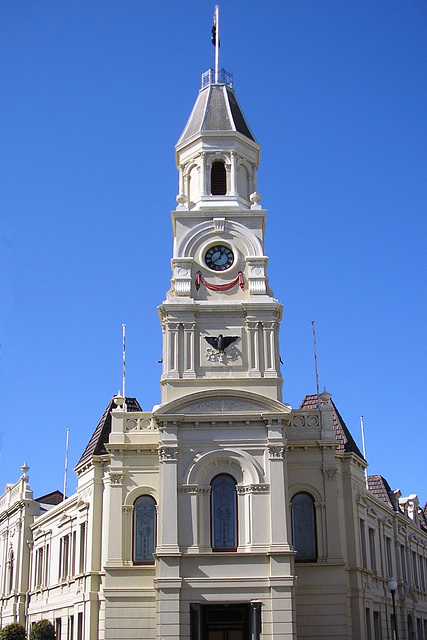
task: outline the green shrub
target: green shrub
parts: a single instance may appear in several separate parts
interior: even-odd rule
[[[24,626],[18,623],[11,623],[3,628],[0,632],[0,640],[26,640],[26,634]]]
[[[29,640],[55,640],[56,636],[54,628],[52,624],[47,620],[40,620],[32,625],[30,631],[29,636]]]

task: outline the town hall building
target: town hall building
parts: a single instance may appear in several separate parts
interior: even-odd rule
[[[283,402],[279,334],[283,305],[275,298],[267,276],[268,259],[264,245],[266,216],[257,187],[260,148],[238,102],[230,73],[210,70],[202,75],[202,86],[175,150],[179,182],[176,208],[172,212],[173,249],[171,286],[158,310],[163,342],[161,404],[143,412],[136,398],[113,396],[75,467],[78,480],[77,493],[65,499],[57,492],[34,500],[26,464],[18,481],[7,485],[0,499],[0,628],[16,620],[27,626],[45,617],[55,626],[58,640],[346,640],[427,639],[427,520],[415,494],[403,498],[382,476],[364,476],[367,464],[328,392],[305,396],[297,409]]]

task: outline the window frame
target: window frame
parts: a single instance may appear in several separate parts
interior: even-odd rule
[[[291,503],[291,518],[292,538],[292,542],[295,553],[295,563],[301,564],[304,563],[317,563],[319,554],[318,548],[317,529],[315,501],[316,503],[314,496],[309,491],[303,490],[297,492],[292,496]],[[310,544],[305,546],[311,546],[314,553],[308,557],[298,557],[299,554],[304,553],[306,556],[306,550],[298,552],[296,542],[297,542],[295,514],[294,509],[294,500],[300,496],[307,496],[310,500],[312,523],[312,536],[310,540]]]
[[[238,511],[237,488],[237,481],[231,474],[222,472],[213,477],[210,483],[211,492],[210,493],[210,530],[211,548],[213,552],[233,552],[237,551],[238,543]],[[235,545],[232,547],[218,547],[214,545],[215,538],[214,537],[214,494],[214,483],[220,478],[227,478],[231,480],[234,486],[234,515],[234,539]]]
[[[154,497],[149,494],[141,494],[134,500],[133,505],[132,532],[132,559],[133,565],[140,566],[148,565],[151,566],[155,564],[155,560],[154,555],[156,550],[157,542],[158,523],[157,520],[157,503]],[[136,560],[136,541],[135,536],[137,508],[136,506],[138,501],[148,498],[152,502],[153,512],[153,521],[154,527],[153,544],[152,553],[150,550],[150,555],[153,555],[152,560]]]

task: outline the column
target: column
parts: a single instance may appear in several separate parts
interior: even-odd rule
[[[194,336],[195,323],[191,322],[187,323],[184,323],[184,367],[183,378],[196,378],[195,367],[194,355],[195,347],[195,334]]]
[[[246,326],[248,338],[248,377],[259,377],[261,376],[259,360],[259,325],[258,321],[246,320]]]
[[[156,578],[154,584],[158,592],[157,601],[157,637],[169,640],[180,640],[180,594],[182,581],[180,577],[180,557],[178,541],[178,495],[177,478],[178,450],[177,433],[178,425],[175,421],[173,424],[163,424],[163,436],[159,446],[160,485],[159,490],[159,528],[158,533]]]
[[[175,322],[168,322],[166,326],[167,348],[167,367],[166,376],[169,378],[179,378],[178,359],[178,336],[179,324]]]
[[[237,195],[236,184],[236,177],[237,179],[236,170],[236,155],[234,151],[230,151],[231,162],[230,183],[230,193],[233,197]]]
[[[276,364],[276,350],[275,339],[276,323],[274,322],[263,322],[264,346],[265,368],[265,377],[277,377],[278,375]]]
[[[107,553],[106,566],[122,566],[122,508],[122,495],[124,474],[121,468],[111,468],[106,483],[106,492],[107,494],[105,503],[109,512],[105,522],[108,533],[107,544]]]
[[[206,152],[202,151],[200,154],[200,166],[201,174],[200,195],[204,197],[207,193],[206,188],[207,179],[206,181]]]

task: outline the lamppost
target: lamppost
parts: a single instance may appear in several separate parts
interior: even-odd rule
[[[388,582],[388,587],[390,591],[392,596],[393,612],[394,628],[395,636],[395,640],[398,640],[397,620],[396,611],[395,597],[395,593],[397,589],[397,582],[395,578],[391,576]]]

